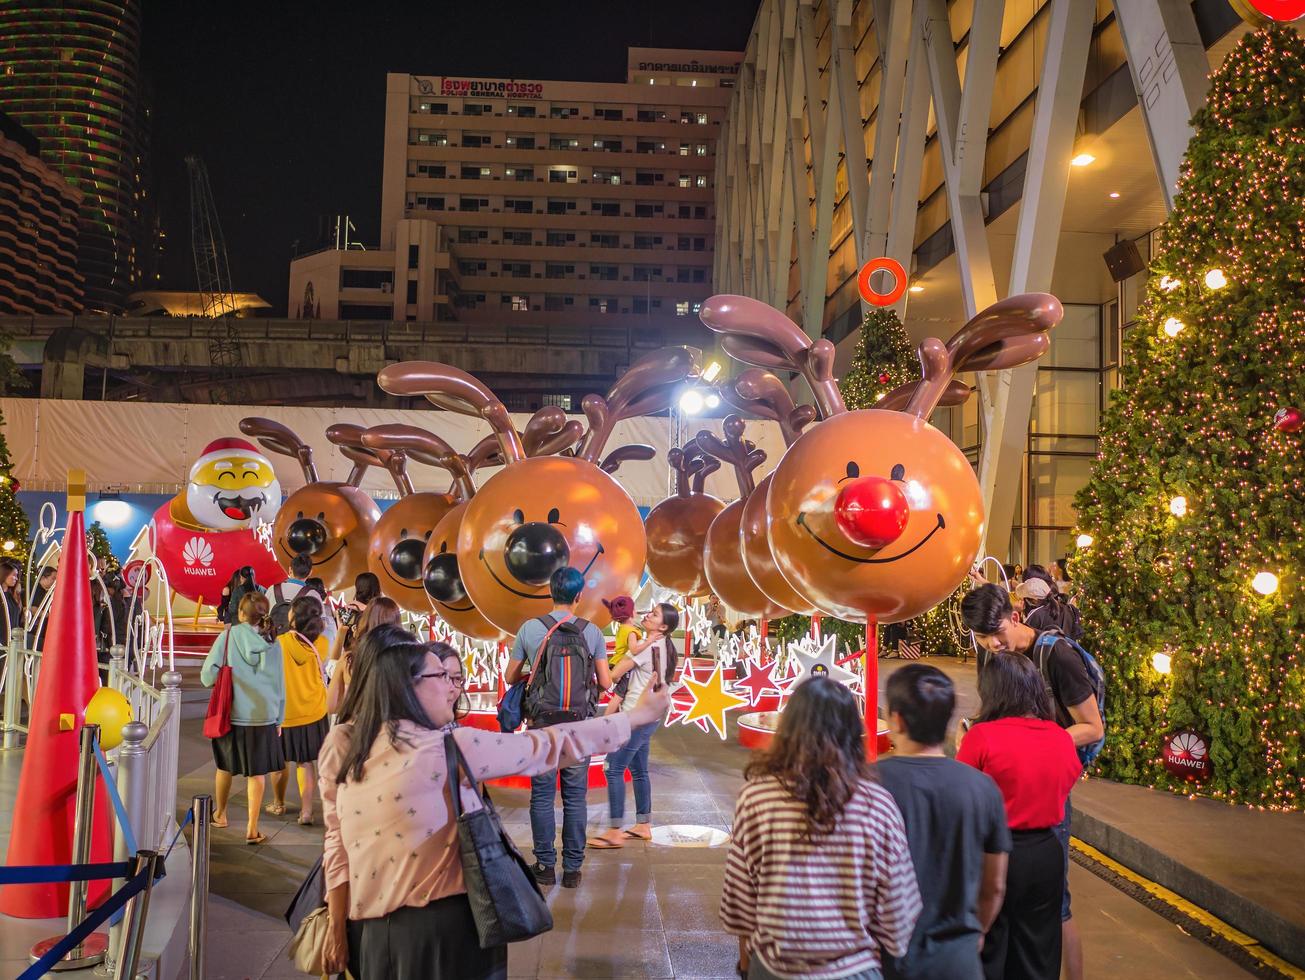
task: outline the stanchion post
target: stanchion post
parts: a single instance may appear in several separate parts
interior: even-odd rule
[[[3,708],[4,712],[3,733],[3,748],[8,749],[17,747],[20,733],[18,728],[21,698],[21,689],[24,677],[22,648],[18,640],[14,640],[5,649],[6,663]]]
[[[134,721],[122,726],[123,741],[117,752],[116,767],[116,784],[133,829],[139,826],[140,799],[147,775],[143,770],[146,759],[143,742],[149,731],[143,723]],[[110,927],[109,942],[102,974],[117,976],[117,965],[121,958],[125,937],[124,924],[122,920]],[[115,825],[114,838],[114,862],[131,862],[135,856],[128,851],[123,829]],[[116,878],[113,883],[113,892],[119,890],[126,882]]]
[[[182,673],[169,669],[162,674],[162,706],[160,711],[167,715],[166,728],[162,736],[164,740],[161,755],[157,755],[151,764],[151,769],[156,773],[154,807],[154,825],[160,834],[165,833],[176,811],[176,781],[178,770],[179,742],[182,707],[181,698]],[[153,840],[150,844],[159,844],[162,840]]]
[[[80,746],[71,862],[74,866],[87,864],[90,860],[95,790],[97,772],[95,749],[98,744],[100,729],[98,725],[85,724],[80,731]],[[108,938],[103,932],[95,932],[67,952],[53,969],[58,970],[80,969],[96,965],[104,959]],[[65,934],[73,931],[85,918],[88,881],[75,881],[70,883],[69,900]],[[31,957],[34,962],[40,959],[53,947],[63,940],[64,935],[44,939],[32,948]]]
[[[135,855],[131,875],[133,879],[143,871],[147,874],[143,890],[136,894],[127,904],[121,921],[123,944],[115,966],[114,980],[135,980],[139,964],[153,883],[160,860],[158,852],[150,850],[142,850]]]
[[[192,865],[192,889],[189,924],[189,980],[203,980],[205,973],[210,857],[210,833],[212,806],[212,798],[206,795],[193,797],[191,810],[193,818]]]
[[[877,617],[869,613],[866,622],[864,659],[865,719],[867,738],[866,748],[868,759],[873,762],[878,758],[878,654]]]

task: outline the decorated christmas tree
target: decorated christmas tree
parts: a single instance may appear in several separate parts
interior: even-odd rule
[[[88,551],[97,558],[104,560],[106,570],[111,572],[120,569],[120,564],[114,554],[106,532],[99,521],[95,521],[87,529]]]
[[[1288,808],[1303,806],[1305,689],[1305,537],[1305,470],[1299,414],[1305,399],[1305,40],[1288,28],[1247,34],[1214,75],[1207,105],[1198,114],[1174,208],[1152,262],[1146,299],[1128,336],[1122,386],[1105,417],[1094,475],[1077,500],[1083,547],[1071,562],[1089,640],[1107,674],[1107,745],[1101,763],[1104,774],[1123,780],[1207,794],[1239,803]]]
[[[26,562],[29,547],[30,521],[18,502],[16,495],[20,486],[12,473],[12,463],[4,432],[5,425],[3,415],[0,413],[0,557]]]
[[[890,308],[875,308],[865,315],[851,366],[839,386],[849,409],[870,408],[883,395],[902,384],[920,379],[919,359],[897,314]]]

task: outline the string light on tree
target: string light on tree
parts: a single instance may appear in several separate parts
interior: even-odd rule
[[[1169,503],[1169,510],[1172,515],[1179,518],[1186,516],[1188,509],[1187,497],[1180,495],[1172,497]]]
[[[1252,581],[1252,587],[1255,591],[1264,596],[1268,596],[1274,594],[1279,588],[1279,580],[1278,576],[1271,572],[1263,571],[1256,574]]]
[[[1172,660],[1169,654],[1158,652],[1152,656],[1152,667],[1158,674],[1167,675],[1171,674],[1172,668]]]
[[[1185,329],[1185,325],[1180,319],[1171,316],[1165,320],[1163,328],[1166,335],[1171,338],[1174,338]]]
[[[1094,542],[1093,536],[1087,533],[1080,533],[1076,539],[1076,546],[1080,549],[1087,549],[1091,547]]]
[[[1159,281],[1158,285],[1160,289],[1166,292],[1171,292],[1181,286],[1181,281],[1168,275],[1162,275]]]
[[[1229,283],[1222,269],[1215,268],[1208,271],[1204,277],[1204,281],[1207,288],[1214,290],[1222,289]]]

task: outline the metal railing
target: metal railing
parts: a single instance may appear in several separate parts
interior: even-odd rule
[[[40,651],[27,649],[20,631],[11,631],[12,642],[6,647],[0,647],[0,652],[3,656],[3,664],[0,668],[0,711],[4,712],[0,724],[4,749],[16,748],[20,745],[22,736],[28,732],[28,712],[33,699],[40,670],[42,655]]]

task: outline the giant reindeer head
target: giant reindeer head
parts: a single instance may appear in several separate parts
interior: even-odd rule
[[[826,339],[814,342],[783,314],[758,301],[735,295],[714,296],[702,306],[702,322],[722,336],[722,347],[737,359],[761,368],[801,372],[814,393],[822,419],[795,440],[772,475],[767,497],[768,536],[773,556],[785,579],[822,612],[858,622],[872,615],[887,623],[919,616],[945,598],[963,578],[981,546],[985,522],[981,491],[969,462],[956,445],[926,421],[939,403],[955,404],[968,391],[953,378],[962,371],[1006,369],[1034,361],[1049,347],[1048,331],[1062,318],[1061,304],[1047,293],[1012,296],[981,312],[946,344],[931,338],[920,345],[923,380],[890,393],[876,409],[847,412],[833,375],[834,348]]]
[[[709,590],[704,568],[703,555],[707,532],[713,521],[725,506],[724,502],[704,490],[706,477],[719,468],[719,461],[703,453],[697,442],[692,440],[682,448],[668,450],[668,462],[676,477],[676,493],[655,506],[644,520],[647,542],[647,565],[650,576],[658,585],[685,596],[704,596]]]
[[[458,632],[476,639],[489,641],[507,639],[506,634],[487,620],[469,598],[462,580],[457,557],[457,543],[467,505],[474,494],[474,482],[464,487],[462,498],[434,528],[423,555],[423,584],[434,611]],[[577,421],[568,421],[560,408],[546,407],[536,412],[522,432],[522,444],[528,456],[551,454],[570,447],[583,435],[583,426]],[[492,435],[482,440],[463,459],[464,467],[471,477],[483,466],[503,464],[498,439]]]
[[[306,484],[286,498],[273,525],[274,552],[281,565],[288,570],[295,555],[308,555],[313,563],[313,574],[321,578],[330,590],[352,586],[356,576],[367,569],[367,544],[370,533],[380,515],[379,507],[359,487],[367,466],[381,465],[381,460],[361,443],[362,426],[336,423],[327,430],[326,436],[354,465],[346,482],[319,482],[311,448],[283,424],[266,418],[248,417],[240,421],[240,431],[254,438],[267,450],[294,458],[300,463]]]
[[[501,450],[505,467],[482,486],[468,505],[459,531],[457,559],[461,580],[472,603],[497,627],[514,634],[525,620],[551,611],[548,581],[555,570],[570,564],[585,573],[586,587],[577,606],[577,614],[602,626],[610,618],[601,600],[636,590],[644,566],[646,542],[637,508],[625,490],[603,469],[605,444],[620,419],[665,409],[677,387],[696,372],[696,353],[685,348],[669,348],[644,357],[618,381],[606,398],[590,394],[582,404],[591,425],[575,456],[529,456],[506,408],[476,379],[452,366],[428,362],[410,362],[388,366],[377,378],[385,391],[398,396],[423,395],[437,406],[488,420]]]
[[[705,574],[713,592],[730,608],[746,616],[773,619],[787,614],[788,610],[774,602],[759,589],[744,565],[741,550],[741,524],[744,507],[754,490],[752,471],[765,462],[766,454],[744,438],[744,423],[737,415],[730,415],[723,421],[723,439],[706,430],[700,431],[695,440],[702,452],[733,467],[739,485],[739,498],[728,505],[715,517],[707,531],[703,552]]]
[[[424,553],[435,528],[443,518],[460,500],[469,498],[474,488],[465,460],[436,435],[413,425],[387,424],[368,429],[362,433],[363,445],[379,456],[394,479],[401,498],[382,514],[369,535],[368,567],[378,578],[383,592],[411,612],[429,614],[430,605],[423,583]],[[448,470],[454,481],[450,492],[414,492],[407,470],[409,460]]]

